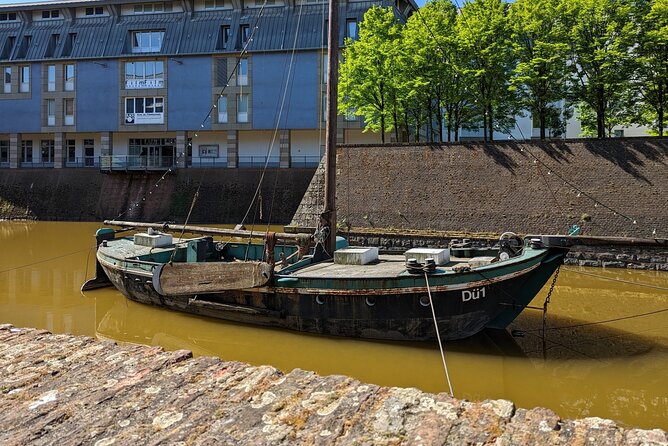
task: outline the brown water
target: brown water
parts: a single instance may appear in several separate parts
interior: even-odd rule
[[[79,289],[84,280],[94,273],[94,232],[100,225],[96,223],[25,222],[0,222],[0,323],[11,323],[16,326],[44,328],[56,333],[65,332],[121,341],[162,346],[167,349],[190,349],[197,355],[209,355],[256,364],[269,364],[286,371],[298,368],[313,370],[321,374],[345,374],[370,383],[418,388],[432,392],[446,391],[447,387],[437,344],[386,343],[321,337],[239,325],[168,311],[133,303],[111,288],[80,294]],[[475,400],[501,398],[512,400],[520,407],[546,406],[565,418],[595,416],[614,419],[625,425],[668,429],[668,311],[597,324],[548,331],[545,352],[540,336],[542,312],[526,310],[511,328],[525,331],[524,338],[514,338],[506,333],[491,333],[461,342],[446,344],[446,357],[456,398]],[[553,328],[591,323],[668,309],[668,273],[563,267],[553,295],[547,325]],[[532,304],[541,306],[547,291],[547,286]],[[630,284],[593,277],[588,274],[637,283]]]

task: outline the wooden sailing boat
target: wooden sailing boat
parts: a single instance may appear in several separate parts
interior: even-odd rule
[[[344,239],[336,237],[336,209],[335,198],[338,42],[338,0],[330,0],[329,19],[325,204],[321,219],[321,229],[315,234],[258,233],[202,227],[113,221],[104,224],[148,229],[131,237],[117,238],[114,229],[102,228],[97,233],[97,277],[83,285],[83,291],[111,284],[133,301],[232,321],[328,335],[379,339],[436,340],[437,329],[442,339],[459,339],[473,335],[487,327],[505,328],[529,303],[563,261],[570,243],[564,238],[534,237],[522,240],[511,234],[503,238],[494,256],[455,257],[449,250],[410,250],[404,255],[384,255],[373,247],[349,247]],[[216,242],[214,236],[263,237],[265,243]],[[195,238],[174,238],[168,231],[184,231],[202,235]]]

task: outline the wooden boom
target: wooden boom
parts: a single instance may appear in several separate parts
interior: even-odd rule
[[[179,231],[207,235],[222,235],[242,237],[263,237],[268,233],[258,231],[205,227],[186,225],[182,225],[163,223],[149,223],[109,220],[105,220],[103,224],[123,227],[150,228],[167,232],[181,232]],[[310,245],[312,238],[310,234],[299,234],[275,233],[275,241],[290,242],[303,246]]]

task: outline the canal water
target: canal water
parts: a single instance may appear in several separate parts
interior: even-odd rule
[[[523,337],[495,331],[464,341],[444,345],[455,397],[472,400],[505,398],[514,401],[519,408],[548,407],[565,419],[594,416],[613,419],[626,426],[668,429],[668,273],[563,267],[552,295],[545,343],[541,335],[542,311],[526,310],[510,328]],[[255,365],[268,364],[287,372],[297,367],[323,374],[345,374],[369,383],[391,386],[416,387],[433,393],[448,390],[437,345],[433,343],[392,343],[329,338],[240,325],[167,311],[130,302],[113,288],[80,293],[81,284],[94,273],[94,233],[99,223],[29,222],[0,222],[0,322],[22,327],[44,328],[53,332],[92,336],[121,342],[159,345],[169,350],[188,349],[196,355],[212,355],[227,360],[244,361]],[[549,283],[532,304],[542,307]]]

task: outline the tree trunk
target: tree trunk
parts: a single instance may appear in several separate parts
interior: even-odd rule
[[[600,139],[605,138],[605,104],[604,91],[602,86],[597,87],[597,108],[596,112],[597,118],[597,137]]]
[[[396,96],[393,102],[393,122],[395,130],[395,139],[397,143],[400,142],[399,137],[399,131],[398,120],[396,102]]]
[[[546,112],[544,107],[540,108],[539,116],[540,134],[540,139],[545,141],[546,137]]]
[[[494,139],[493,138],[493,109],[491,104],[489,104],[487,113],[488,115],[489,135],[489,140],[491,143]]]
[[[657,115],[658,121],[658,132],[660,137],[663,137],[664,133],[664,106],[663,108],[664,94],[663,83],[659,83],[658,102],[659,106],[657,111],[658,117]]]
[[[451,138],[452,124],[452,106],[448,106],[447,109],[447,142],[452,142]]]
[[[385,114],[383,111],[381,114],[381,141],[384,145],[385,141]]]

